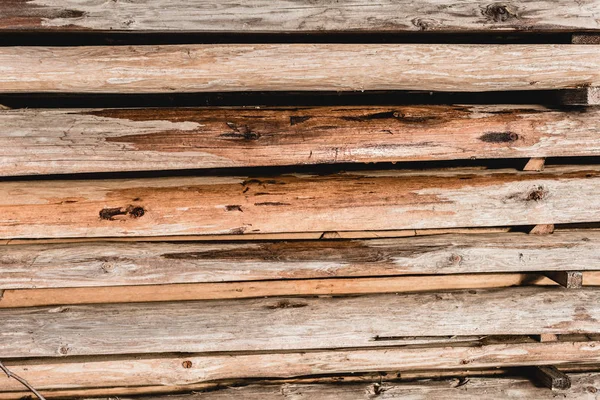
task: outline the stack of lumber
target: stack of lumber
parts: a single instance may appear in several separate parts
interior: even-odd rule
[[[214,0],[142,1],[16,0],[0,2],[0,295],[0,400],[28,397],[54,398],[231,399],[554,399],[599,399],[600,391],[600,107],[600,1],[528,0],[501,2],[426,0],[303,0],[224,2]]]

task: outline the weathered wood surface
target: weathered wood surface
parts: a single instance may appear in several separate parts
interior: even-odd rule
[[[585,373],[572,375],[572,389],[553,391],[537,386],[526,378],[486,378],[448,379],[440,381],[430,380],[401,383],[394,382],[347,384],[313,384],[253,385],[238,387],[226,387],[208,392],[170,396],[159,395],[144,397],[139,400],[232,400],[236,399],[255,400],[293,400],[308,399],[331,400],[369,400],[376,399],[387,400],[391,399],[412,400],[466,400],[497,399],[540,400],[554,400],[558,399],[573,400],[600,400],[600,373]],[[100,400],[110,400],[108,397]]]
[[[304,175],[290,175],[274,177],[198,177],[119,180],[86,180],[14,182],[0,182],[0,238],[36,238],[193,235],[206,234],[308,232],[320,231],[417,229],[592,222],[600,220],[600,210],[589,205],[595,203],[600,193],[600,168],[596,166],[547,167],[544,172],[517,172],[513,170],[492,170],[470,169],[409,171],[403,170],[352,172],[324,176]]]
[[[520,287],[506,289],[474,290],[434,293],[364,295],[356,297],[307,298],[282,298],[153,303],[109,304],[103,305],[1,309],[0,352],[4,358],[107,354],[274,350],[313,349],[393,345],[396,339],[408,336],[522,335],[549,333],[595,333],[600,329],[600,292],[595,289],[566,290],[559,288]]]
[[[448,235],[390,239],[315,241],[211,243],[140,243],[102,242],[0,246],[0,289],[16,289],[150,285],[213,282],[356,277],[431,274],[447,274],[554,271],[575,269],[583,271],[600,270],[600,231],[558,232],[543,237],[516,233]]]
[[[555,285],[555,281],[536,274],[523,274],[519,273],[501,274],[466,274],[340,279],[283,280],[269,281],[208,283],[162,285],[95,287],[3,290],[0,294],[0,308],[28,307],[58,305],[93,304],[175,301],[229,299],[285,296],[345,295],[383,293],[398,293],[505,287],[525,285]],[[600,272],[589,272],[585,276],[586,286],[600,286]]]
[[[263,0],[224,3],[216,0],[186,0],[174,2],[166,0],[148,0],[141,2],[117,2],[65,0],[17,0],[0,2],[0,28],[16,30],[113,30],[136,31],[267,32],[354,31],[364,32],[465,31],[556,31],[595,30],[600,28],[597,17],[600,7],[594,0],[581,0],[575,3],[565,0],[522,0],[517,3],[492,3],[488,1],[406,0],[382,0],[375,2],[353,0],[341,2],[298,0],[271,1]]]
[[[180,390],[185,390],[184,385],[193,385],[210,381],[249,378],[286,378],[311,375],[362,372],[484,368],[553,364],[560,365],[571,363],[598,363],[600,359],[600,343],[595,341],[585,342],[560,342],[544,344],[531,342],[483,345],[479,343],[451,346],[418,346],[390,347],[382,349],[354,349],[296,353],[195,355],[153,357],[94,359],[83,360],[71,359],[43,361],[39,360],[6,362],[7,366],[14,372],[23,376],[33,385],[40,390],[54,389],[122,386],[137,387],[158,385],[169,386],[178,386]],[[1,376],[2,392],[22,393],[22,386]]]
[[[595,45],[461,45],[439,44],[232,44],[222,45],[197,45],[50,47],[0,47],[0,86],[5,93],[41,92],[132,93],[210,92],[229,91],[306,91],[411,90],[434,91],[480,91],[562,89],[600,84],[600,50]]]
[[[265,109],[231,108],[38,110],[32,109],[0,111],[0,175],[15,175],[183,169],[307,164],[523,157],[600,156],[600,144],[596,127],[600,124],[600,109],[559,111],[537,106],[422,106],[370,107],[320,107]]]

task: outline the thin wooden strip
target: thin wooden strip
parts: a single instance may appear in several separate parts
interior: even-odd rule
[[[304,175],[290,175],[273,177],[195,177],[122,180],[6,182],[0,183],[0,238],[37,238],[184,235],[343,231],[348,230],[385,230],[472,227],[592,222],[600,219],[599,211],[592,206],[600,193],[600,169],[596,166],[547,168],[542,172],[517,172],[510,170],[493,170],[463,169],[453,170],[349,172],[324,176]]]
[[[242,398],[248,400],[285,400],[308,399],[331,400],[370,400],[379,398],[386,399],[417,400],[469,400],[492,399],[543,400],[567,399],[578,400],[595,400],[599,398],[600,382],[600,374],[595,373],[571,375],[572,385],[570,390],[550,390],[537,386],[525,378],[512,377],[453,379],[447,379],[440,381],[430,380],[402,383],[394,382],[347,384],[300,384],[254,385],[238,387],[224,387],[204,393],[198,393],[175,396],[149,396],[140,400],[231,400]]]
[[[560,91],[557,96],[557,100],[561,103],[567,105],[580,105],[585,106],[600,105],[600,87],[596,86],[597,87],[584,87],[570,90]]]
[[[281,296],[342,295],[358,294],[422,292],[426,291],[506,287],[524,285],[553,285],[554,281],[537,275],[516,273],[512,274],[425,275],[421,276],[371,278],[296,280],[189,284],[76,288],[31,289],[23,290],[5,290],[0,297],[0,308],[31,307],[38,306],[117,303],[231,299]],[[595,275],[600,278],[600,272]]]
[[[600,109],[582,113],[578,110],[559,111],[537,106],[402,106],[398,107],[333,107],[266,109],[233,108],[175,109],[154,109],[46,110],[24,109],[0,112],[0,175],[57,174],[91,172],[128,171],[308,164],[523,157],[538,160],[547,157],[600,155],[600,144],[595,127],[600,124]]]
[[[192,355],[178,357],[111,359],[92,359],[81,361],[65,359],[61,362],[53,361],[15,361],[6,363],[11,370],[25,377],[33,385],[40,390],[72,388],[92,388],[122,386],[125,381],[128,386],[175,385],[193,385],[204,382],[248,378],[283,378],[312,375],[363,372],[427,370],[477,368],[544,365],[548,364],[561,365],[569,363],[598,363],[600,359],[600,342],[570,342],[538,343],[532,342],[483,345],[475,341],[473,346],[458,345],[454,346],[402,347],[371,349],[336,350],[315,352],[235,355],[231,354],[198,356]],[[1,376],[2,392],[21,392],[23,387]]]
[[[224,45],[99,46],[87,47],[0,47],[0,85],[5,93],[45,92],[130,93],[213,92],[228,91],[308,91],[407,90],[442,91],[479,91],[562,89],[600,84],[600,52],[597,45],[460,45],[436,44],[231,44]]]
[[[174,2],[166,0],[147,0],[143,2],[118,2],[114,4],[100,1],[56,0],[39,0],[31,1],[17,0],[0,3],[0,28],[23,30],[89,30],[234,32],[299,32],[316,31],[403,32],[436,31],[450,32],[475,31],[553,31],[595,30],[600,28],[597,18],[600,8],[594,0],[583,0],[575,4],[566,0],[523,0],[518,3],[505,4],[463,0],[449,2],[442,0],[397,1],[381,0],[375,3],[362,0],[353,0],[341,2],[325,2],[284,0],[275,2],[264,0],[255,0],[243,2],[230,2],[186,0]]]
[[[432,293],[367,295],[355,297],[244,299],[189,302],[142,303],[6,309],[0,310],[0,334],[4,339],[0,345],[0,353],[5,358],[105,354],[121,354],[167,352],[192,352],[315,349],[391,345],[397,338],[422,336],[510,335],[592,333],[600,330],[600,292],[595,289],[584,288],[576,291],[568,291],[561,288],[520,287],[516,288]]]
[[[265,242],[199,243],[135,243],[105,242],[15,245],[0,247],[0,289],[33,289],[73,287],[104,287],[238,281],[329,278],[433,274],[494,273],[515,273],[569,270],[573,268],[583,271],[600,270],[600,255],[597,250],[600,243],[600,231],[584,231],[562,232],[544,236],[531,236],[521,233],[435,235],[431,236],[394,239]],[[586,273],[586,284],[594,284],[590,274]]]

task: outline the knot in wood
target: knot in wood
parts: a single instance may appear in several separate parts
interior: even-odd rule
[[[495,22],[505,22],[511,19],[517,18],[516,13],[510,9],[507,5],[500,3],[494,3],[487,6],[483,11],[483,15],[489,19]]]
[[[191,368],[193,364],[192,363],[191,361],[187,360],[185,362],[184,360],[182,364],[183,368],[187,369]]]

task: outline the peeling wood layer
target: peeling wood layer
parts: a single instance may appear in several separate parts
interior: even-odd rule
[[[404,32],[438,31],[443,32],[480,31],[553,31],[596,30],[600,28],[597,16],[600,12],[600,6],[593,0],[581,0],[574,2],[563,0],[522,0],[518,2],[501,3],[462,0],[450,2],[446,0],[395,1],[391,0],[380,0],[376,2],[357,0],[338,2],[299,0],[286,0],[275,2],[264,0],[254,0],[243,2],[221,2],[214,0],[182,0],[175,2],[164,0],[147,0],[142,2],[122,1],[107,2],[98,0],[79,1],[75,0],[5,0],[0,5],[0,28],[26,30],[50,29],[55,30],[76,30],[173,31],[228,32],[236,31],[251,32],[309,32],[313,31]]]
[[[369,107],[318,107],[249,109],[245,108],[57,110],[22,109],[0,112],[0,175],[61,174],[74,173],[288,165],[496,158],[511,158],[583,156],[600,156],[600,146],[596,128],[600,123],[600,109],[559,111],[537,106],[415,106]]]
[[[251,299],[129,304],[0,309],[0,335],[4,339],[0,344],[0,352],[4,359],[22,357],[59,357],[81,355],[131,354],[165,352],[197,352],[264,351],[388,346],[405,337],[432,336],[508,335],[592,333],[600,331],[600,294],[597,289],[564,290],[560,288],[521,287],[505,289],[472,290],[434,293],[365,295],[356,297]]]
[[[594,222],[600,220],[600,210],[588,206],[595,203],[600,192],[600,170],[595,166],[576,167],[550,167],[541,172],[518,172],[506,170],[459,169],[453,170],[349,172],[324,176],[292,175],[273,177],[201,177],[122,180],[64,181],[0,182],[0,238],[33,238],[151,236],[300,232],[448,228]]]
[[[0,247],[0,289],[18,289],[175,284],[210,282],[359,277],[428,274],[447,274],[581,270],[600,270],[600,231],[590,231],[558,232],[551,235],[537,236],[515,233],[449,235],[392,239],[218,243],[129,243],[107,242],[13,245]]]
[[[439,44],[231,44],[223,45],[96,46],[66,47],[0,47],[0,84],[3,93],[23,93],[32,92],[55,93],[75,92],[84,93],[149,93],[255,91],[329,91],[404,90],[473,92],[487,91],[561,89],[591,86],[600,84],[600,52],[596,45],[461,45]]]
[[[527,342],[519,343],[487,344],[476,341],[452,346],[418,346],[390,347],[382,349],[360,349],[264,354],[251,354],[193,355],[105,359],[99,358],[55,360],[57,359],[6,362],[7,366],[16,373],[27,376],[31,384],[42,390],[77,389],[100,387],[122,387],[121,391],[112,394],[130,393],[136,387],[151,386],[160,382],[162,386],[170,386],[182,391],[204,382],[249,378],[287,378],[311,375],[364,372],[425,370],[510,367],[517,366],[580,363],[600,363],[600,343],[596,341],[541,343]],[[4,393],[14,391],[14,397],[22,393],[22,386],[2,376],[0,380]],[[124,381],[128,383],[129,388],[123,388]]]

